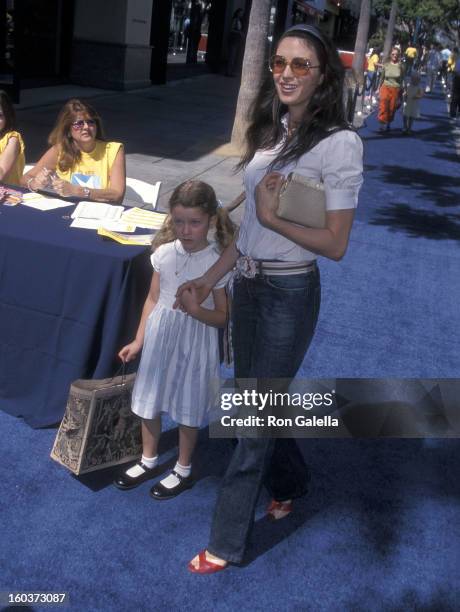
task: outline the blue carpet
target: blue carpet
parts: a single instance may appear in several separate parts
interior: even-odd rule
[[[184,568],[190,557],[207,543],[212,506],[231,450],[230,442],[202,438],[194,464],[200,480],[192,490],[169,502],[155,502],[148,497],[149,483],[124,493],[109,485],[114,473],[110,470],[77,479],[49,459],[55,429],[32,430],[22,421],[0,412],[2,437],[1,506],[2,530],[0,591],[68,591],[71,611],[123,612],[127,610],[308,611],[420,611],[459,610],[460,595],[458,575],[460,542],[459,525],[460,486],[458,476],[458,440],[301,440],[302,449],[313,473],[312,491],[289,518],[272,525],[263,517],[267,496],[262,494],[246,564],[210,577],[193,576]],[[422,100],[423,119],[415,123],[416,137],[402,137],[399,117],[390,136],[377,136],[374,117],[362,131],[365,142],[366,179],[348,254],[341,263],[321,262],[324,295],[318,331],[300,374],[309,377],[459,377],[459,167],[443,100],[435,96]],[[167,432],[165,462],[173,460],[172,432]]]

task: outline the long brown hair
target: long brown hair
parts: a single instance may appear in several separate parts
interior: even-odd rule
[[[340,127],[347,128],[343,100],[343,86],[345,71],[335,46],[317,27],[305,24],[298,24],[288,29],[280,38],[275,48],[286,38],[291,37],[301,39],[316,52],[323,79],[314,92],[304,112],[302,121],[292,139],[286,139],[271,166],[271,170],[281,167],[289,162],[297,160],[326,136],[331,128]],[[249,126],[246,133],[246,149],[235,170],[244,169],[259,149],[271,149],[282,140],[284,130],[281,119],[288,109],[279,100],[273,78],[267,67],[265,78],[249,112]]]
[[[15,129],[16,124],[16,120],[14,108],[10,98],[6,92],[0,89],[0,104],[5,120],[5,125],[4,129],[0,133],[0,137],[5,134]]]
[[[55,125],[48,138],[48,142],[52,146],[56,145],[59,150],[59,154],[58,167],[63,173],[73,167],[81,159],[81,152],[75,143],[72,136],[71,127],[72,123],[77,120],[77,114],[82,114],[87,118],[93,119],[96,124],[96,139],[106,141],[104,134],[100,117],[94,108],[88,102],[77,99],[69,99],[61,110],[59,114]]]
[[[176,206],[180,205],[186,208],[199,208],[211,217],[216,216],[215,233],[215,240],[221,251],[225,249],[231,242],[236,231],[236,226],[231,220],[226,210],[219,206],[214,189],[208,184],[204,182],[196,180],[189,180],[182,183],[175,188],[169,201],[169,210],[172,211]],[[161,228],[156,234],[152,243],[152,250],[156,250],[160,245],[174,241],[176,238],[171,216],[169,213]]]

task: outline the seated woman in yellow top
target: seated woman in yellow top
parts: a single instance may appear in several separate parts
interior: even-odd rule
[[[48,140],[51,147],[22,179],[21,184],[33,190],[52,188],[63,197],[74,197],[84,200],[92,200],[113,203],[121,203],[125,192],[126,184],[125,157],[122,143],[105,141],[100,118],[94,109],[86,102],[76,99],[71,99],[63,107]]]
[[[0,181],[19,186],[25,163],[24,150],[24,144],[21,136],[18,132],[14,130],[15,124],[15,115],[14,108],[6,92],[0,90]]]

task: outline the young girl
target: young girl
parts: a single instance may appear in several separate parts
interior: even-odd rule
[[[151,258],[154,270],[150,290],[145,303],[135,339],[118,353],[123,362],[131,361],[143,349],[132,398],[132,411],[142,418],[143,455],[141,460],[118,477],[113,483],[120,489],[130,489],[151,478],[158,463],[157,449],[161,431],[161,412],[167,412],[179,425],[179,456],[173,472],[151,489],[151,495],[156,499],[170,499],[194,484],[191,474],[191,459],[200,426],[206,413],[216,405],[216,384],[219,378],[218,327],[224,327],[227,321],[226,278],[217,284],[211,295],[200,306],[194,288],[181,300],[185,312],[172,309],[178,285],[204,273],[219,258],[220,252],[232,241],[234,226],[226,212],[218,206],[214,189],[201,181],[186,181],[175,189],[170,200],[170,214],[153,242],[154,252]],[[217,245],[208,242],[208,231],[215,220]]]
[[[403,122],[404,126],[403,131],[405,133],[411,133],[414,119],[418,119],[420,115],[419,108],[419,101],[423,96],[423,90],[420,86],[420,74],[415,72],[411,76],[410,83],[407,87],[405,97],[405,104],[403,110]]]
[[[13,106],[6,92],[0,90],[0,181],[18,186],[25,166],[24,145],[21,135],[15,129],[15,114]]]

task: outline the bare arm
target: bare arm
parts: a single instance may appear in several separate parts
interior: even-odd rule
[[[343,257],[347,248],[354,215],[354,209],[346,209],[327,212],[326,217],[326,228],[318,229],[302,227],[279,218],[276,213],[279,203],[279,193],[284,180],[282,174],[272,173],[265,176],[256,188],[256,208],[259,221],[262,225],[278,233],[302,247],[315,253],[337,261]]]
[[[39,159],[36,165],[23,175],[20,182],[22,186],[27,187],[32,190],[45,189],[51,184],[50,174],[56,169],[58,158],[58,151],[56,146],[53,146]]]
[[[244,190],[243,192],[238,195],[229,205],[225,207],[228,212],[230,212],[237,208],[246,198],[246,194]]]
[[[134,359],[141,350],[144,342],[145,330],[147,320],[158,300],[160,289],[160,274],[154,271],[148,295],[145,301],[140,321],[135,338],[132,342],[121,349],[118,355],[123,362],[128,362]]]
[[[239,253],[236,247],[236,237],[224,251],[219,258],[206,272],[203,276],[183,284],[179,287],[176,296],[177,298],[173,308],[179,307],[182,295],[184,291],[189,291],[193,286],[196,291],[198,302],[202,303],[210,293],[213,288],[222,277],[233,269],[236,262],[239,257]]]
[[[17,137],[14,136],[10,137],[6,146],[4,150],[0,156],[0,181],[9,173],[13,166],[20,152],[20,147],[19,142]]]
[[[91,189],[88,197],[84,192],[84,187],[78,185],[74,185],[69,182],[59,178],[53,179],[52,185],[61,196],[66,197],[72,196],[82,199],[112,203],[121,203],[123,199],[126,187],[126,171],[125,156],[123,147],[120,147],[110,170],[109,184],[107,188],[101,189]]]
[[[224,288],[217,289],[213,289],[214,309],[203,308],[198,300],[197,293],[193,286],[182,294],[181,302],[186,312],[191,316],[201,322],[214,327],[225,327],[227,320],[228,313],[226,292]]]

